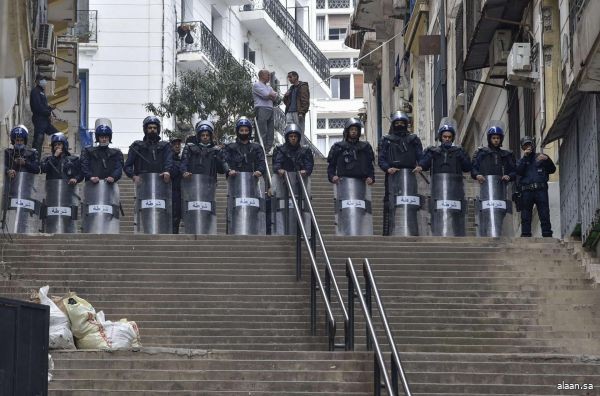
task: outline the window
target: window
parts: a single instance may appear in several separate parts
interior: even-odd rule
[[[352,77],[354,77],[354,98],[363,98],[364,96],[363,97],[364,76],[361,74],[356,74]]]
[[[340,41],[345,39],[346,35],[346,28],[330,28],[329,30],[329,34],[328,39],[331,40],[338,40]]]
[[[251,49],[248,42],[245,42],[244,45],[244,59],[252,63],[253,64],[255,64],[255,51]]]
[[[349,24],[350,19],[350,15],[346,14],[341,15],[328,15],[328,40],[344,40],[346,35],[347,28]]]
[[[326,119],[324,118],[318,118],[317,121],[317,129],[325,129],[326,127]]]
[[[329,59],[330,64],[330,68],[346,68],[350,67],[351,63],[351,58],[333,58]]]
[[[332,97],[338,99],[350,99],[350,76],[337,76],[331,79],[331,85]]]
[[[343,129],[345,125],[346,121],[346,119],[344,118],[330,118],[332,119],[328,119],[328,127],[331,129]]]
[[[317,16],[316,25],[316,39],[319,40],[324,40],[326,39],[325,34],[325,16]]]

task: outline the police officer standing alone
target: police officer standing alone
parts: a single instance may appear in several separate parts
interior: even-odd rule
[[[51,117],[54,107],[49,105],[45,93],[45,88],[47,84],[47,81],[45,77],[41,75],[36,75],[36,86],[30,91],[30,106],[32,113],[32,120],[34,127],[34,135],[32,147],[41,153],[45,135],[52,135],[58,132],[55,127],[51,124]]]
[[[419,161],[422,159],[423,153],[422,143],[418,136],[409,132],[408,127],[409,119],[406,113],[399,111],[392,114],[390,127],[388,135],[384,136],[378,150],[378,165],[385,173],[384,215],[383,228],[383,235],[390,235],[390,224],[394,222],[390,217],[395,211],[396,202],[390,202],[390,184],[389,180],[391,177],[398,178],[398,176],[391,176],[400,172],[405,174],[400,177],[407,176],[404,185],[414,187],[414,191],[402,191],[401,193],[415,195],[417,194],[417,187],[416,178],[403,170],[409,170],[414,174]],[[417,223],[408,227],[413,229],[417,232],[412,234],[418,235]],[[393,196],[401,191],[392,191]],[[395,187],[398,183],[392,183]]]
[[[536,205],[540,220],[543,237],[552,237],[553,233],[551,227],[548,192],[548,185],[549,175],[556,171],[556,167],[551,159],[546,155],[542,153],[536,153],[535,148],[535,140],[527,136],[521,139],[520,143],[523,154],[522,158],[518,161],[516,172],[519,177],[519,187],[521,191],[521,197],[520,201],[521,211],[521,237],[532,237],[531,226],[533,206]]]

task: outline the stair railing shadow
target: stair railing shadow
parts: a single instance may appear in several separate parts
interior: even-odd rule
[[[364,295],[356,274],[351,258],[347,258],[346,262],[347,292],[348,309],[350,321],[348,329],[350,333],[351,343],[354,347],[354,305],[355,297],[358,297],[366,323],[366,347],[368,351],[374,350],[374,395],[379,396],[384,386],[389,396],[398,396],[399,380],[400,378],[405,396],[411,396],[409,385],[403,368],[389,324],[377,285],[370,266],[369,260],[365,258],[363,262],[363,273],[365,285]],[[372,296],[375,297],[376,304],[391,351],[390,355],[391,365],[391,381],[387,370],[372,318],[373,314]],[[383,385],[380,381],[383,376]]]

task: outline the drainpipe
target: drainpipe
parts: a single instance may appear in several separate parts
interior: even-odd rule
[[[539,22],[539,26],[540,36],[538,57],[540,74],[540,143],[543,139],[543,133],[545,128],[546,122],[546,107],[545,84],[545,67],[544,58],[543,35],[543,1],[540,1],[538,16]]]
[[[440,28],[440,70],[439,68],[440,75],[442,94],[442,116],[448,116],[447,105],[447,60],[446,37],[446,28],[445,23],[446,11],[445,4],[446,0],[440,0],[439,14],[438,16]]]
[[[379,144],[382,138],[382,119],[383,115],[382,106],[382,88],[381,77],[378,77],[376,81],[376,97],[377,119],[377,143]]]

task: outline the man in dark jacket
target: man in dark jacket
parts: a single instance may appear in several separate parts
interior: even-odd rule
[[[306,82],[299,81],[299,75],[295,70],[288,73],[287,78],[291,85],[290,87],[283,97],[283,101],[285,105],[286,121],[288,124],[292,123],[298,125],[303,133],[305,129],[305,118],[310,106],[310,95],[308,83]]]
[[[181,155],[181,147],[182,139],[176,137],[170,139],[170,143],[172,152],[173,165],[171,169],[172,189],[172,208],[173,230],[173,234],[178,234],[181,220],[181,174],[182,176],[181,167],[182,158]]]
[[[384,136],[378,149],[378,165],[385,173],[384,214],[383,231],[383,235],[389,235],[390,231],[390,221],[389,217],[393,208],[390,203],[388,178],[396,173],[401,169],[409,169],[414,172],[414,170],[423,156],[423,150],[421,141],[417,135],[409,132],[408,127],[409,119],[406,113],[399,111],[392,114],[390,127],[388,135]]]
[[[106,124],[99,124],[95,130],[95,138],[98,146],[90,147],[86,147],[81,154],[81,164],[83,176],[86,181],[90,181],[95,184],[101,180],[105,180],[109,183],[116,183],[122,176],[124,158],[122,153],[118,148],[109,148],[112,138],[112,128]]]
[[[230,175],[230,168],[224,158],[224,153],[219,146],[215,145],[213,139],[214,127],[211,121],[200,121],[196,124],[195,129],[197,134],[195,139],[187,143],[183,150],[181,165],[181,171],[184,178],[188,178],[193,174],[203,174],[211,176],[216,181],[217,173]]]
[[[522,138],[520,144],[523,151],[523,157],[518,161],[516,172],[519,177],[519,187],[521,191],[521,237],[532,237],[531,226],[533,206],[536,205],[541,225],[543,237],[552,237],[553,233],[551,227],[549,203],[548,192],[548,185],[549,175],[556,171],[556,167],[551,159],[545,154],[535,152],[535,146],[534,139],[527,137]]]
[[[5,149],[5,172],[8,177],[12,179],[16,176],[17,172],[24,172],[36,174],[40,172],[39,154],[35,149],[31,149],[26,146],[29,134],[27,128],[23,125],[18,125],[10,131],[10,141],[13,146],[14,147]]]
[[[343,177],[359,178],[365,181],[368,185],[372,185],[375,181],[374,168],[373,164],[374,158],[374,153],[372,147],[368,142],[359,140],[361,134],[362,122],[356,118],[351,118],[346,122],[343,134],[343,140],[334,144],[330,149],[327,160],[328,164],[327,172],[329,181],[335,184]]]
[[[154,116],[149,116],[144,119],[143,124],[144,138],[140,141],[136,141],[130,146],[127,159],[124,168],[126,175],[132,179],[137,184],[139,180],[139,174],[146,173],[158,173],[163,179],[165,183],[169,183],[171,179],[171,172],[173,164],[171,147],[168,142],[161,141],[160,135],[160,120]]]
[[[32,147],[36,149],[38,153],[41,153],[45,134],[46,135],[52,135],[58,132],[55,127],[51,124],[51,118],[53,107],[49,105],[45,93],[45,88],[47,84],[46,78],[41,75],[36,75],[36,84],[30,93],[30,106],[32,113],[32,120],[34,127],[34,135]]]
[[[224,151],[225,160],[231,169],[229,176],[233,177],[239,172],[252,172],[257,179],[266,173],[266,168],[265,155],[264,151],[260,145],[256,143],[250,142],[252,135],[252,122],[246,117],[241,117],[236,124],[236,141],[225,146]]]
[[[276,147],[273,159],[273,172],[283,176],[286,172],[299,172],[303,176],[310,176],[314,166],[314,159],[313,154],[310,148],[301,146],[300,142],[302,134],[299,126],[294,124],[290,124],[286,127],[284,135],[285,143]]]
[[[44,159],[41,166],[41,172],[46,174],[46,180],[63,179],[70,185],[74,185],[83,180],[83,176],[79,157],[72,155],[71,154],[68,149],[68,142],[66,136],[61,133],[57,133],[51,136],[51,154]]]
[[[498,121],[492,121],[486,133],[488,143],[487,147],[480,147],[475,153],[473,159],[473,164],[471,172],[471,176],[481,184],[485,183],[485,177],[489,175],[496,175],[502,177],[502,181],[507,182],[514,181],[516,177],[515,159],[512,152],[501,148],[504,137],[504,125]]]

